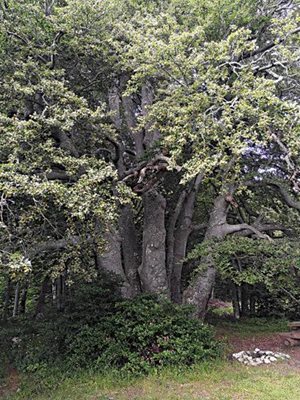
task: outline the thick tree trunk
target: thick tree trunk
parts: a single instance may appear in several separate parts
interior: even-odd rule
[[[113,274],[119,278],[122,282],[121,286],[121,290],[122,296],[126,298],[130,298],[135,295],[134,291],[128,281],[124,271],[123,266],[121,250],[121,240],[120,233],[114,228],[112,227],[104,233],[103,237],[105,241],[106,248],[99,256],[99,262],[102,269],[107,272]]]
[[[136,117],[137,107],[134,102],[131,96],[126,96],[122,95],[122,104],[129,135],[133,141],[135,152],[137,159],[138,159],[144,154],[143,137],[144,139],[143,132],[136,130],[137,125],[137,121]],[[129,78],[125,76],[121,76],[120,82],[121,90],[125,90],[128,79]]]
[[[154,100],[154,91],[152,85],[148,82],[143,85],[142,90],[141,96],[142,100],[141,102],[142,112],[143,116],[147,116],[149,111],[149,109],[148,109],[152,104]],[[151,127],[151,123],[150,120],[145,128],[145,135],[143,143],[145,148],[148,149],[150,148],[159,140],[160,136],[160,132],[156,130]]]
[[[181,303],[182,299],[181,288],[181,278],[184,259],[186,256],[186,251],[189,237],[192,230],[192,220],[194,212],[196,198],[203,176],[202,174],[199,174],[193,183],[191,190],[187,192],[184,200],[182,203],[181,212],[179,216],[177,226],[173,234],[174,234],[173,249],[168,248],[168,253],[170,250],[173,254],[173,258],[172,267],[169,273],[171,277],[171,297],[174,302]]]
[[[166,268],[166,244],[165,215],[166,201],[164,197],[155,190],[152,190],[143,195],[144,207],[143,247],[142,262],[139,271],[143,291],[158,294],[163,294],[169,296],[169,292]]]
[[[122,242],[122,253],[124,266],[124,270],[129,283],[132,289],[132,294],[135,295],[139,294],[141,291],[141,287],[140,280],[138,274],[138,267],[140,263],[140,256],[138,246],[138,241],[137,234],[134,222],[134,214],[131,205],[127,205],[122,208],[120,218],[120,231]]]
[[[187,289],[185,290],[183,298],[185,303],[195,305],[197,317],[204,318],[206,311],[208,302],[212,292],[215,282],[216,272],[216,268],[212,254],[210,254],[201,258],[201,267],[202,273],[195,277]],[[205,241],[208,241],[212,239],[222,239],[226,236],[226,231],[224,228],[226,225],[227,210],[228,206],[225,195],[221,195],[216,198],[210,217],[207,232],[206,230]]]

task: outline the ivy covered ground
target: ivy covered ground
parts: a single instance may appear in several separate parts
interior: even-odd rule
[[[10,370],[10,376],[2,390],[1,398],[8,400],[63,400],[124,400],[141,399],[152,400],[159,399],[174,400],[179,399],[190,400],[194,399],[209,400],[285,400],[299,400],[300,370],[300,348],[284,349],[278,338],[278,333],[287,329],[286,321],[277,320],[264,320],[251,319],[237,323],[227,322],[217,322],[216,327],[217,336],[224,341],[227,355],[222,359],[209,363],[199,364],[191,368],[164,369],[161,373],[138,378],[121,376],[114,373],[104,375],[101,371],[94,373],[86,372],[69,376],[63,376],[57,372],[48,370],[34,375],[18,375],[15,370]],[[241,350],[250,350],[256,347],[266,347],[272,350],[283,350],[291,355],[291,360],[274,365],[259,367],[248,367],[232,361],[227,357],[232,351]]]

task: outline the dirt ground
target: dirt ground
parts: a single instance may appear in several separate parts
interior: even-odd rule
[[[7,369],[7,377],[4,385],[0,385],[0,399],[10,393],[13,393],[17,391],[19,387],[20,383],[20,379],[17,370],[13,368],[9,367]]]
[[[270,350],[276,352],[282,352],[290,355],[292,357],[289,361],[275,365],[274,368],[280,368],[281,373],[285,374],[296,370],[300,372],[300,346],[294,347],[288,347],[284,345],[279,333],[265,334],[254,334],[250,337],[242,338],[237,334],[233,335],[226,331],[219,330],[217,337],[226,343],[227,352],[229,357],[234,352],[238,352],[243,350],[252,351],[256,348],[263,350]],[[20,384],[20,378],[17,371],[13,368],[8,368],[7,373],[7,378],[5,384],[1,387],[0,385],[0,398],[4,397],[4,396],[17,391]]]
[[[279,333],[268,334],[262,335],[253,335],[252,337],[242,338],[236,336],[224,337],[221,332],[218,336],[226,342],[224,343],[228,343],[228,348],[230,353],[242,351],[252,351],[258,348],[261,350],[268,350],[276,352],[280,352],[291,355],[291,359],[286,363],[291,367],[295,368],[296,367],[300,369],[300,346],[293,347],[285,346],[281,337]]]

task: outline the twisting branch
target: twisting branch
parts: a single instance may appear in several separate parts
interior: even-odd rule
[[[297,28],[287,34],[285,38],[282,38],[276,41],[274,41],[263,47],[255,50],[254,51],[245,53],[238,57],[237,62],[262,54],[283,43],[291,36],[296,34],[300,32],[300,27]]]
[[[262,239],[266,239],[272,242],[273,242],[273,239],[268,235],[264,233],[263,233],[259,230],[251,225],[244,223],[242,224],[233,224],[235,225],[228,224],[224,224],[222,227],[223,230],[226,235],[234,233],[245,230],[248,230],[252,232]]]
[[[50,69],[54,69],[55,65],[55,59],[56,61],[55,53],[55,49],[61,38],[64,34],[64,32],[63,31],[59,31],[56,35],[54,39],[51,48],[52,46],[52,52],[50,58],[51,60]]]
[[[272,138],[276,143],[282,151],[284,155],[284,159],[287,165],[288,171],[292,172],[292,174],[289,179],[293,184],[293,189],[296,193],[300,192],[299,180],[297,178],[298,175],[300,175],[300,171],[292,159],[291,154],[288,148],[287,147],[275,133],[272,133],[271,136]]]

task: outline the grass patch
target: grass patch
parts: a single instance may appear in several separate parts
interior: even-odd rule
[[[105,373],[100,370],[96,372],[86,371],[62,374],[62,368],[50,369],[45,366],[34,373],[20,375],[20,386],[18,392],[2,398],[5,400],[145,400],[258,400],[299,400],[300,374],[299,369],[293,368],[286,363],[279,363],[271,366],[253,367],[245,366],[235,362],[219,359],[212,362],[198,364],[192,367],[168,367],[158,372],[154,372],[145,377],[136,377],[115,371]],[[256,319],[252,318],[236,322],[228,321],[223,319],[214,321],[215,327],[229,337],[234,335],[246,338],[250,336],[260,336],[287,330],[287,321],[283,320]]]
[[[48,376],[48,382],[39,382],[45,386],[43,392],[38,394],[37,377],[27,376],[19,392],[6,398],[10,400],[122,400],[191,400],[195,399],[226,400],[286,400],[299,400],[300,375],[298,371],[287,369],[283,363],[271,367],[253,368],[223,361],[216,362],[198,365],[191,368],[179,369],[169,368],[158,374],[154,374],[141,378],[136,378],[121,376],[114,372],[106,375],[100,373],[83,373],[67,377],[60,377],[54,373]],[[53,379],[56,379],[55,385],[57,389],[53,390]],[[46,383],[51,384],[48,388]]]
[[[230,335],[235,335],[244,338],[255,335],[262,335],[288,331],[288,321],[284,319],[253,318],[243,318],[238,321],[214,318],[211,322],[215,327],[218,331],[223,331]]]

